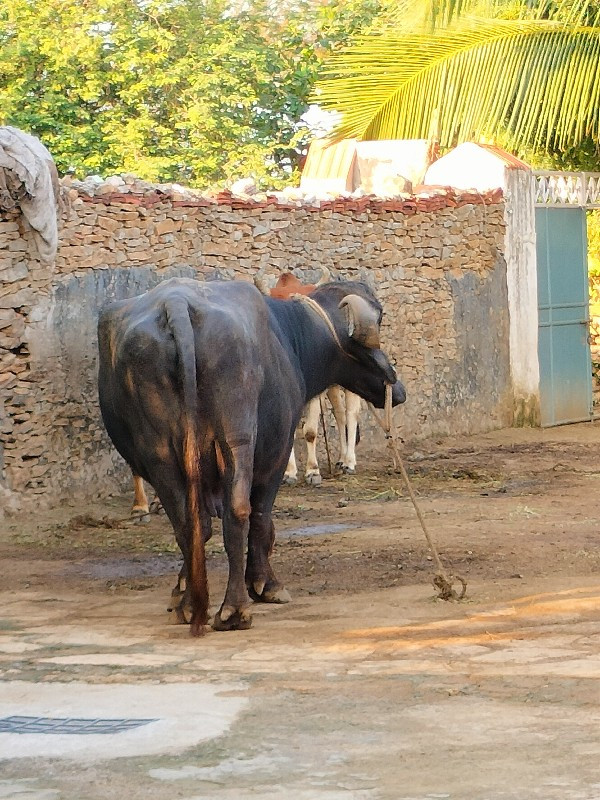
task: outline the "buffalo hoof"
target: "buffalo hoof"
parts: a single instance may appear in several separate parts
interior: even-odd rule
[[[227,607],[223,606],[215,616],[212,623],[213,629],[217,631],[240,630],[246,630],[250,628],[252,624],[252,615],[249,608],[234,609],[233,607]]]
[[[306,483],[311,486],[316,487],[320,486],[322,482],[322,478],[319,472],[315,473],[306,473],[305,479]]]
[[[353,475],[355,474],[355,468],[344,465],[342,465],[341,469],[344,474]]]
[[[177,587],[172,592],[170,602],[167,611],[172,615],[172,620],[173,624],[190,624],[192,613],[191,606],[188,594]]]
[[[189,617],[190,618],[186,617],[183,607],[179,606],[168,610],[174,612],[174,618],[173,620],[174,624],[183,625],[189,625],[191,620],[191,613]]]
[[[291,595],[285,587],[280,587],[272,590],[266,590],[262,595],[262,602],[278,604],[285,604],[291,602]]]
[[[276,584],[265,588],[265,584],[261,582],[256,582],[248,588],[251,599],[256,602],[279,604],[284,604],[291,601],[291,596],[285,587]]]
[[[291,486],[295,485],[297,482],[297,476],[289,475],[284,475],[283,479],[282,480],[282,485],[286,485]]]
[[[187,608],[183,602],[176,604],[172,602],[171,603],[167,610],[172,616],[172,620],[173,624],[190,624],[191,616],[191,609]],[[187,615],[185,614],[187,609]]]

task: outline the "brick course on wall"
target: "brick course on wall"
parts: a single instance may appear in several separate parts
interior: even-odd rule
[[[388,201],[365,197],[320,202],[280,196],[234,197],[225,192],[211,199],[170,187],[152,187],[132,181],[94,185],[64,183],[59,251],[53,265],[40,262],[31,233],[23,217],[13,212],[0,215],[0,505],[24,508],[60,502],[64,498],[97,496],[116,489],[128,478],[125,468],[106,438],[99,415],[96,392],[96,323],[99,307],[108,300],[138,294],[171,275],[250,280],[259,272],[271,286],[283,270],[292,270],[305,281],[316,281],[326,266],[335,278],[360,279],[372,284],[385,308],[382,339],[407,386],[409,400],[397,414],[404,439],[487,430],[510,422],[511,408],[503,206],[500,193],[481,195],[438,190]]]

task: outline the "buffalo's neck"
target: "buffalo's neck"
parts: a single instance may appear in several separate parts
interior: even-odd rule
[[[340,355],[339,349],[325,323],[320,319],[315,311],[298,301],[279,301],[269,300],[269,307],[273,318],[276,323],[273,327],[276,336],[278,337],[304,383],[305,401],[309,400],[322,392],[334,382]]]

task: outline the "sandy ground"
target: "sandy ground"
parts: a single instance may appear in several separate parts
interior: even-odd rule
[[[458,604],[436,600],[431,580],[436,569],[399,475],[359,451],[359,475],[326,479],[320,488],[283,488],[277,500],[276,524],[279,534],[273,565],[294,598],[287,606],[257,606],[252,630],[190,638],[185,627],[172,625],[165,610],[179,561],[167,520],[155,514],[145,526],[114,522],[128,517],[130,497],[114,497],[86,507],[71,506],[0,523],[0,556],[3,566],[0,624],[0,718],[22,695],[24,711],[41,686],[53,685],[55,715],[87,685],[107,691],[126,685],[151,688],[189,685],[191,715],[197,716],[193,693],[203,686],[211,697],[240,701],[215,734],[188,731],[184,740],[168,735],[158,753],[120,754],[117,733],[113,755],[80,756],[66,744],[62,757],[47,754],[46,739],[0,733],[0,798],[59,799],[249,798],[431,800],[445,797],[454,800],[598,800],[600,793],[600,548],[598,499],[600,484],[600,424],[586,424],[547,430],[506,430],[459,440],[432,440],[405,447],[406,461],[425,516],[447,569],[468,581],[468,596]],[[212,601],[219,605],[226,577],[226,560],[218,531],[208,545]]]

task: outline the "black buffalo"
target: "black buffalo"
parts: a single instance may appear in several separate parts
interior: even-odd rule
[[[99,320],[99,394],[101,411],[110,439],[136,475],[151,483],[172,524],[183,555],[190,603],[192,633],[199,634],[208,620],[208,593],[204,543],[211,536],[211,516],[222,516],[224,542],[229,564],[229,578],[223,603],[212,624],[216,630],[247,628],[251,625],[251,601],[286,602],[289,596],[274,574],[269,561],[275,539],[271,510],[291,452],[294,433],[305,403],[336,383],[382,408],[387,384],[392,384],[393,405],[405,402],[405,391],[386,355],[378,348],[382,308],[365,283],[338,282],[322,285],[311,296],[325,315],[301,300],[283,301],[263,297],[256,287],[244,282],[203,282],[175,277],[138,297],[115,302],[104,309]]]

